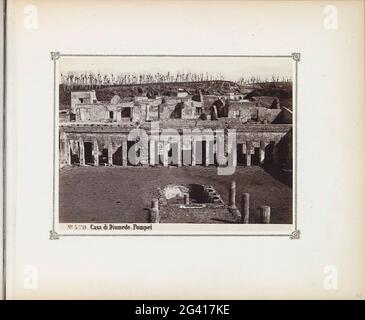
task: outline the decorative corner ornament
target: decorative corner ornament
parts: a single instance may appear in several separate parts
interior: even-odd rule
[[[57,232],[53,230],[51,230],[50,233],[50,238],[48,239],[53,240],[59,240],[59,236]]]
[[[60,52],[56,51],[58,52],[53,52],[52,50],[51,55],[51,60],[58,60],[60,57]]]
[[[294,230],[290,236],[290,238],[291,240],[296,239],[300,239],[300,230]]]
[[[294,60],[295,61],[300,61],[300,53],[296,52],[294,53],[292,53],[292,57]]]

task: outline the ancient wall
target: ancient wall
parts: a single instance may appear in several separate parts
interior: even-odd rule
[[[281,112],[281,110],[279,109],[270,109],[262,107],[258,107],[257,110],[257,121],[262,122],[270,123],[274,122]]]
[[[99,104],[94,105],[92,104],[76,104],[74,110],[74,111],[76,115],[76,121],[96,121],[94,122],[102,121],[106,121],[109,117],[108,109],[105,105]]]
[[[96,95],[95,91],[81,91],[79,92],[72,92],[71,95],[71,109],[73,109],[74,108],[76,104],[84,103],[87,104],[96,103],[97,101]]]
[[[289,124],[293,123],[293,112],[287,108],[283,107],[282,106],[281,119],[281,123]]]
[[[228,110],[228,117],[226,117],[232,119],[236,118],[240,118],[241,119],[241,123],[245,123],[249,120],[251,119],[251,111],[249,108],[235,107],[229,107]]]
[[[181,113],[179,105],[177,103],[169,101],[169,102],[162,103],[159,108],[159,118],[160,120],[164,120],[174,118],[179,118],[181,117]]]
[[[293,135],[292,130],[290,130],[279,140],[274,151],[274,162],[281,167],[288,169],[292,169],[293,165]]]
[[[270,96],[257,96],[253,98],[255,99],[253,100],[257,101],[258,106],[261,107],[272,109],[280,109],[280,103],[278,98]]]

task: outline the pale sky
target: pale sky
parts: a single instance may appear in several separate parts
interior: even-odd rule
[[[226,80],[237,81],[243,76],[246,78],[253,76],[260,76],[262,80],[266,77],[270,79],[272,75],[283,77],[292,77],[293,71],[293,59],[289,57],[270,58],[258,57],[160,57],[89,57],[61,57],[60,62],[60,73],[65,74],[70,71],[76,72],[113,73],[150,73],[154,74],[158,72],[163,73],[169,72],[173,74],[177,72],[208,73],[212,75],[221,73]]]

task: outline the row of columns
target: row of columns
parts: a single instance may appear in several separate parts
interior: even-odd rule
[[[249,197],[249,193],[241,193],[241,210],[240,215],[241,223],[246,224],[250,223],[250,214]],[[232,181],[230,186],[229,195],[229,210],[232,212],[239,213],[239,212],[236,206],[236,185],[235,181]],[[264,205],[259,206],[259,223],[268,224],[270,223],[270,216],[271,210],[270,206]]]
[[[254,147],[255,142],[251,141],[246,141],[243,145],[243,154],[247,155],[246,156],[246,166],[251,166],[251,157],[255,152],[255,145]],[[265,159],[265,150],[266,146],[270,143],[264,141],[260,141],[259,144],[259,160],[260,164],[263,164]]]
[[[255,152],[255,145],[259,144],[259,158],[260,164],[263,164],[265,159],[265,149],[269,142],[261,141],[259,142],[247,141],[243,143],[242,153],[246,155],[246,166],[251,166],[251,157]],[[157,142],[151,139],[148,144],[149,152],[145,149],[145,154],[141,154],[141,164],[154,166],[154,165],[159,164],[160,150],[157,150]],[[61,155],[67,164],[71,164],[70,140],[65,139],[61,139]],[[211,157],[210,157],[214,150],[209,150],[212,148],[211,141],[206,141],[205,146],[205,167],[215,163]],[[122,166],[128,166],[128,150],[127,141],[125,140],[121,142],[122,158]],[[79,157],[80,165],[85,165],[85,150],[83,138],[81,136],[78,140],[79,150]],[[92,152],[95,166],[99,166],[99,146],[97,140],[95,138],[92,145]],[[197,160],[197,140],[192,140],[191,145],[191,166],[196,166]],[[169,159],[168,154],[169,150],[166,146],[169,142],[164,142],[163,149],[162,163],[166,168],[169,164]],[[111,141],[107,143],[108,155],[108,159],[107,164],[112,167],[113,163],[113,145]],[[176,143],[177,148],[176,152],[177,156],[177,166],[182,166],[182,149],[180,143]],[[237,154],[233,151],[233,155],[236,164],[236,161]],[[227,153],[227,147],[225,144],[225,153]]]

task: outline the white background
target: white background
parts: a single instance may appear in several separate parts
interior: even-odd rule
[[[8,253],[7,260],[8,298],[235,298],[365,298],[365,261],[364,257],[365,221],[362,196],[364,192],[364,159],[364,3],[360,1],[307,2],[185,1],[178,2],[116,1],[16,1],[9,2],[8,85],[7,113],[9,126],[7,140],[9,147],[7,155]],[[53,66],[49,51],[69,53],[148,54],[244,54],[285,55],[300,51],[298,110],[298,223],[302,233],[300,241],[285,238],[217,237],[102,237],[68,237],[55,241],[48,240],[52,217],[53,129]],[[324,28],[325,5],[335,5],[338,11],[338,29]],[[326,290],[325,266],[338,270],[338,289]],[[27,23],[28,5],[34,5],[38,16],[38,27],[32,30]]]

